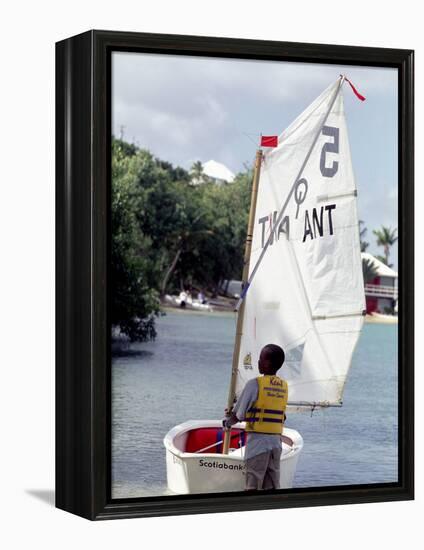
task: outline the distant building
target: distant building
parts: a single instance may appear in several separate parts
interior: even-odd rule
[[[226,183],[231,183],[235,180],[235,175],[223,164],[213,160],[210,160],[203,164],[203,173],[211,179],[218,184]]]
[[[397,313],[398,297],[398,273],[370,254],[363,252],[361,254],[362,258],[370,261],[373,265],[377,274],[372,281],[365,284],[366,309],[368,314],[373,312],[380,313]]]

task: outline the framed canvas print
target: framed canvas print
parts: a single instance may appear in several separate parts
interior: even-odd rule
[[[56,506],[89,519],[102,519],[413,499],[413,51],[403,50],[119,32],[89,31],[56,44],[57,349],[56,366]]]

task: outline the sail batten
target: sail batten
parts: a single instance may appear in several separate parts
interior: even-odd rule
[[[330,408],[334,407],[338,408],[343,406],[343,403],[328,403],[324,402],[320,403],[298,402],[287,402],[287,409],[310,410]]]
[[[341,314],[314,316],[312,316],[312,320],[325,320],[331,318],[336,319],[334,318],[353,317],[363,317],[365,314],[365,310],[361,310],[363,311],[357,312],[347,313]]]
[[[241,296],[245,300],[244,327],[240,347],[236,395],[241,391],[248,380],[258,375],[257,362],[261,348],[268,343],[280,344],[286,352],[286,361],[280,373],[289,382],[289,401],[306,407],[339,406],[354,349],[362,327],[365,305],[356,203],[356,187],[353,174],[340,80],[337,81],[306,109],[280,137],[278,147],[265,153],[259,184],[250,263],[249,283]]]

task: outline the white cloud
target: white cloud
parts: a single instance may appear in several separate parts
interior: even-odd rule
[[[128,53],[113,53],[113,132],[118,136],[123,125],[125,138],[151,150],[153,154],[175,164],[188,168],[194,160],[206,161],[213,159],[226,165],[235,173],[244,169],[244,163],[253,161],[259,134],[278,134],[314,100],[341,73],[346,74],[367,99],[365,103],[359,102],[346,83],[344,93],[352,153],[359,190],[360,215],[370,229],[384,224],[397,226],[397,74],[394,69],[316,64],[308,64]]]
[[[237,164],[232,166],[233,170],[242,169],[242,164],[251,154],[251,148],[242,133],[249,132],[257,134],[270,131],[280,133],[282,124],[287,124],[313,100],[329,83],[337,78],[340,72],[347,72],[363,93],[372,97],[376,94],[383,95],[394,89],[395,75],[394,70],[356,67],[347,67],[317,64],[285,63],[262,61],[207,58],[128,53],[114,53],[113,58],[113,131],[119,134],[119,127],[124,126],[127,139],[134,139],[144,147],[156,143],[159,151],[175,163],[186,158],[214,157],[214,150],[219,152],[223,138],[239,149]],[[165,144],[172,148],[168,154]]]

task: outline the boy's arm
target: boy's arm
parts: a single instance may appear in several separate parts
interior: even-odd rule
[[[223,425],[224,429],[230,429],[235,423],[245,420],[246,412],[257,399],[258,395],[258,385],[256,379],[251,379],[245,386],[233,410],[228,411],[228,409],[225,410],[226,417],[223,421]]]

